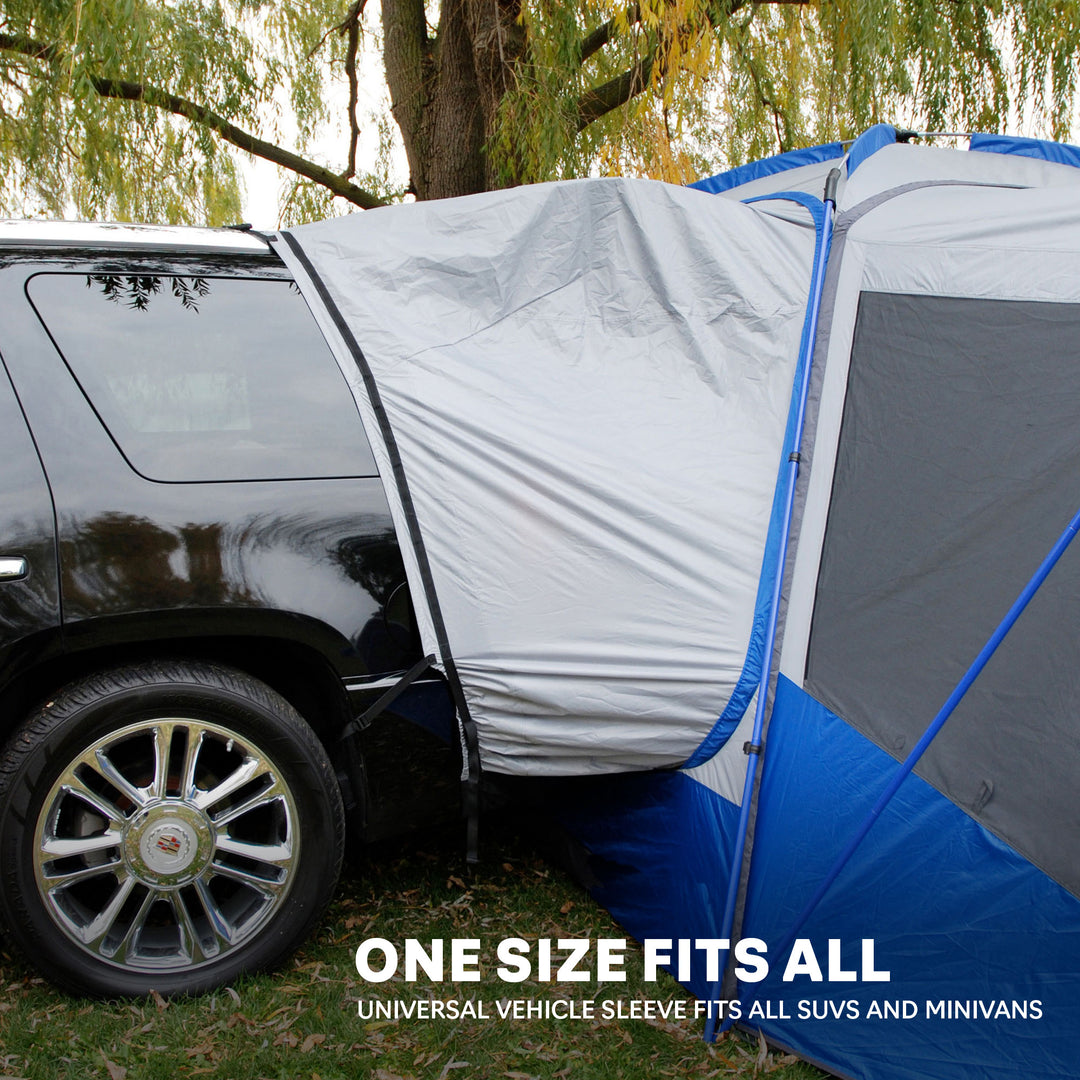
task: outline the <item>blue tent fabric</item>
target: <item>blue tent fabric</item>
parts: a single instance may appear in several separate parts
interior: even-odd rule
[[[1038,139],[990,134],[976,133],[971,136],[969,147],[971,151],[1021,156],[1080,168],[1080,147]]]
[[[564,794],[554,799],[560,822],[588,849],[590,870],[596,880],[591,892],[595,899],[609,910],[620,924],[638,939],[713,938],[719,936],[721,912],[716,900],[717,883],[727,879],[733,858],[732,843],[740,808],[680,771],[605,777],[587,782],[587,793],[550,782]],[[695,971],[687,986],[699,997],[707,997],[709,988],[703,970]]]
[[[911,775],[801,934],[814,942],[822,969],[827,971],[826,941],[838,938],[845,969],[860,968],[862,938],[875,940],[874,967],[891,975],[889,982],[816,982],[803,975],[784,983],[785,956],[769,955],[770,973],[762,983],[740,983],[740,1027],[758,1032],[837,1073],[869,1080],[1015,1080],[1016,1061],[1002,1050],[1003,1039],[1023,1048],[1028,1077],[1075,1078],[1075,1036],[1080,1024],[1073,966],[1080,934],[1080,902],[917,777]],[[591,797],[563,798],[560,819],[587,847],[599,883],[591,891],[625,929],[640,939],[715,938],[719,933],[719,896],[731,869],[730,838],[739,808],[682,773],[655,773],[590,781]],[[779,679],[770,735],[773,750],[763,776],[755,855],[742,937],[779,943],[867,808],[897,767],[895,761],[783,676]],[[1016,1018],[955,1020],[972,1002],[1016,1012]],[[698,962],[685,985],[705,1000],[713,993]],[[918,1014],[898,1019],[873,1015],[886,1005]]]
[[[807,148],[790,151],[752,162],[690,184],[689,187],[714,194],[719,194],[759,179],[781,173],[795,168],[841,158],[844,153],[844,146],[840,141]]]
[[[1003,1051],[1007,1039],[1026,1047],[1025,1077],[1076,1077],[1075,1039],[1080,1027],[1080,999],[1075,992],[1077,947],[1080,942],[1080,902],[914,774],[909,777],[800,934],[817,943],[842,938],[848,967],[858,967],[860,939],[875,939],[875,966],[892,974],[889,983],[782,982],[776,968],[763,983],[743,986],[744,1014],[752,1000],[783,1002],[794,1019],[802,1000],[828,1017],[798,1024],[762,1020],[761,1029],[805,1056],[844,1073],[857,1061],[857,1075],[872,1080],[959,1080],[976,1076],[1011,1080],[1018,1075],[1015,1057]],[[757,842],[744,933],[778,943],[897,766],[894,760],[788,680],[780,678],[770,733],[772,751],[762,783]],[[928,1013],[927,1003],[974,1002],[1028,1003],[1029,1018],[950,1022]],[[914,1000],[919,1014],[903,1021],[866,1017],[870,1001]],[[829,1001],[856,1001],[860,1018],[831,1016]]]
[[[847,166],[848,177],[853,174],[862,162],[884,147],[896,143],[896,130],[894,126],[882,123],[875,125],[863,132],[852,145],[848,153]]]

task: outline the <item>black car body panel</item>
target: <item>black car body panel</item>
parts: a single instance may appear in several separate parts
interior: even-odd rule
[[[0,558],[25,561],[25,573],[0,582],[0,684],[9,680],[61,650],[60,602],[53,506],[49,488],[32,438],[6,372],[0,371],[0,459],[3,463],[3,481],[0,485]]]
[[[0,701],[8,702],[3,723],[9,728],[29,700],[112,656],[181,655],[227,660],[275,686],[309,718],[344,776],[349,769],[336,733],[421,657],[400,556],[385,496],[369,456],[358,455],[357,475],[185,481],[150,479],[129,460],[94,399],[79,381],[42,296],[41,280],[67,274],[108,316],[127,318],[149,281],[154,304],[184,304],[171,282],[246,280],[288,283],[288,274],[274,256],[174,250],[111,248],[105,233],[100,247],[36,246],[31,242],[0,250],[0,353],[11,380],[0,383],[0,443],[7,469],[0,491],[0,555],[22,555],[31,569],[25,580],[0,582]],[[353,777],[354,821],[370,840],[426,821],[454,804],[457,770],[452,707],[441,683],[432,677],[414,687],[357,737],[365,776]],[[241,308],[232,323],[239,340],[252,331]],[[335,368],[330,374],[352,411],[347,385]],[[80,321],[62,331],[71,337]]]

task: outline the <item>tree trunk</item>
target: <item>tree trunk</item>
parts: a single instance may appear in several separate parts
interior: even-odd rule
[[[411,186],[418,198],[424,198],[427,188],[427,171],[431,159],[429,114],[434,68],[427,31],[423,0],[383,0],[382,9],[385,72],[391,99],[391,112],[402,134],[411,177]]]
[[[486,146],[497,132],[499,110],[503,97],[513,89],[517,67],[525,60],[527,41],[525,27],[519,20],[521,9],[520,0],[466,0],[468,25],[472,43],[473,60]],[[504,186],[508,180],[497,175],[487,158],[485,164],[485,182],[488,189]]]
[[[436,37],[429,38],[422,0],[383,0],[384,59],[394,118],[401,131],[410,168],[412,192],[421,200],[470,194],[500,186],[484,150],[496,127],[499,104],[513,82],[515,66],[525,54],[526,34],[519,22],[520,0],[443,0]]]
[[[417,198],[443,198],[485,191],[484,132],[471,38],[465,17],[468,0],[443,0],[436,44],[436,79],[431,108],[431,151],[427,192]]]

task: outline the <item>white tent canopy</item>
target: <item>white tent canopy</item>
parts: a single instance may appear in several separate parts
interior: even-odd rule
[[[442,202],[388,208],[295,229],[279,244],[351,383],[387,488],[418,612],[424,647],[460,685],[485,769],[506,773],[577,774],[677,765],[694,751],[730,702],[746,663],[807,301],[816,235],[808,213],[789,202],[748,206],[655,182],[607,179],[545,185]]]

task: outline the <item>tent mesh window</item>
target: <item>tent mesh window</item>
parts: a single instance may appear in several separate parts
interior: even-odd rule
[[[1080,305],[872,293],[860,297],[837,460],[807,661],[806,689],[896,759],[903,758],[934,716],[1080,504]],[[1070,548],[924,757],[917,771],[922,777],[1070,890],[1080,895],[1080,843],[1075,796],[1080,774],[1080,544]]]

